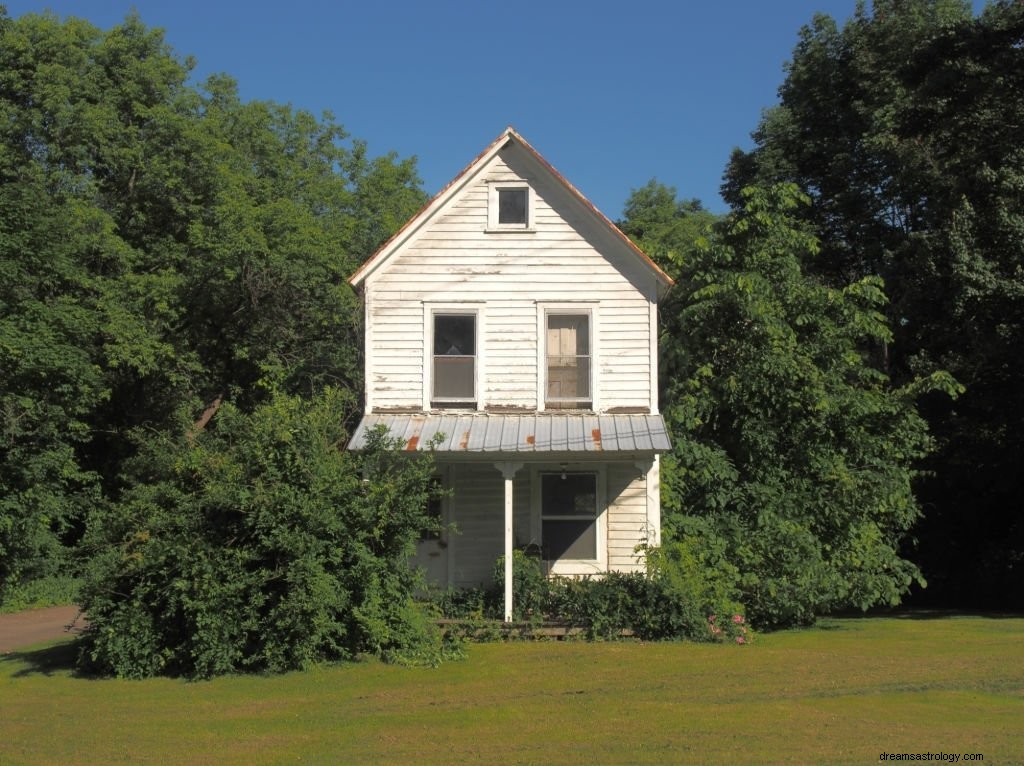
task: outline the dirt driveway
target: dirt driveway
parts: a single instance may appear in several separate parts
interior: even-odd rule
[[[0,654],[80,633],[86,623],[77,606],[60,606],[0,615]]]

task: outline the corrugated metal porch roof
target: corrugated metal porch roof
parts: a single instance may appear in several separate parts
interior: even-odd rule
[[[536,414],[370,414],[363,417],[347,448],[351,450],[361,450],[366,444],[366,435],[379,425],[386,427],[393,438],[400,438],[406,450],[429,449],[434,438],[440,438],[434,449],[438,452],[461,453],[537,453],[664,452],[671,448],[664,421],[660,415],[638,414],[615,414],[609,415],[540,413]]]

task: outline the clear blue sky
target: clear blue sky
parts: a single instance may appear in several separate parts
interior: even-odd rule
[[[197,0],[4,0],[12,17],[48,9],[61,16],[80,16],[105,29],[117,24],[133,6],[148,26],[161,27],[174,51],[197,59],[196,80],[221,71],[237,79],[244,99],[270,99],[319,113],[329,109],[353,136],[366,140],[374,155],[392,150],[404,157],[415,154],[426,191],[434,194],[510,123],[610,218],[618,218],[629,192],[654,177],[677,188],[681,197],[698,197],[713,211],[725,210],[718,193],[723,169],[733,147],[748,147],[762,109],[773,104],[800,27],[821,11],[841,21],[852,15],[856,0],[723,0],[717,3],[680,0],[554,0],[499,3],[486,0],[292,0],[288,2]]]

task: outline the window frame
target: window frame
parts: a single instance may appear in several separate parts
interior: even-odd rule
[[[544,548],[543,531],[543,523],[546,518],[557,520],[557,514],[546,517],[543,508],[543,476],[548,475],[560,476],[564,472],[568,475],[593,475],[595,483],[595,514],[594,518],[596,557],[592,559],[564,559],[545,560],[548,572],[553,575],[583,575],[607,572],[607,525],[608,511],[606,497],[606,466],[567,464],[547,464],[534,466],[531,471],[531,504],[533,511],[531,515],[531,539],[540,545],[542,552]],[[582,518],[578,516],[570,518]]]
[[[487,232],[494,233],[502,232],[507,233],[531,233],[535,231],[535,192],[526,181],[512,180],[510,181],[494,181],[488,182],[488,203]],[[526,197],[525,213],[526,217],[525,223],[499,223],[499,199],[501,191],[514,191],[525,191]]]
[[[423,372],[422,406],[424,410],[482,410],[485,405],[482,387],[484,362],[483,346],[484,332],[484,315],[482,301],[468,302],[424,303]],[[473,399],[464,399],[453,397],[438,398],[434,396],[434,359],[435,319],[440,316],[470,316],[474,318],[474,352]]]
[[[538,303],[537,330],[538,341],[537,358],[538,381],[537,390],[538,411],[597,411],[599,406],[598,372],[599,350],[598,344],[599,332],[598,305],[591,302],[562,302],[560,303]],[[548,316],[586,316],[588,321],[589,375],[589,388],[590,396],[588,400],[578,399],[576,406],[570,403],[549,401],[548,396],[549,378],[548,357]]]

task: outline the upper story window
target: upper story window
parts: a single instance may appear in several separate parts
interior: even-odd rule
[[[477,354],[476,331],[476,313],[459,313],[437,312],[433,314],[433,340],[431,401],[443,406],[476,406],[476,378]]]
[[[571,313],[551,312],[546,314],[546,386],[545,407],[552,408],[588,409],[592,407],[592,370],[590,313]]]
[[[489,185],[488,210],[488,231],[519,231],[528,232],[534,230],[533,211],[533,192],[525,182],[510,182],[504,183],[494,182]]]

